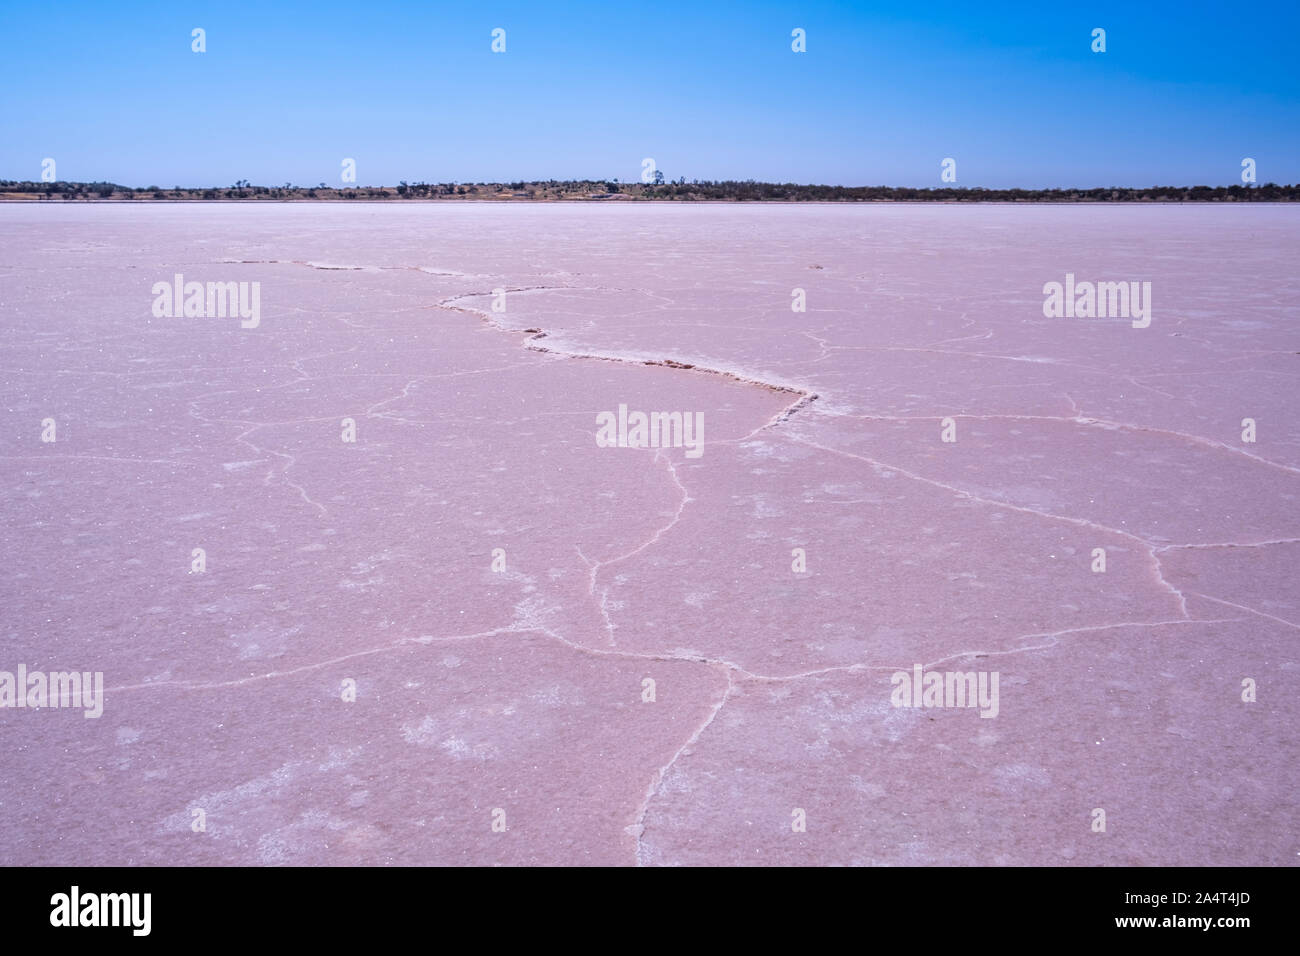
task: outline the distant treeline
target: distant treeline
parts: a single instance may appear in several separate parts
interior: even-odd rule
[[[747,181],[688,181],[684,179],[647,184],[597,180],[490,183],[435,183],[401,181],[397,186],[297,186],[255,186],[243,179],[228,187],[130,187],[112,183],[34,182],[0,181],[0,200],[184,200],[291,200],[462,201],[485,200],[693,201],[878,202],[1223,202],[1227,201],[1300,202],[1300,185],[1164,186],[1137,188],[1045,189],[925,188],[782,184]]]

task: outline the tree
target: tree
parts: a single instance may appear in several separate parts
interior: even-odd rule
[[[658,186],[663,185],[665,178],[662,170],[656,169],[654,175],[654,185]]]

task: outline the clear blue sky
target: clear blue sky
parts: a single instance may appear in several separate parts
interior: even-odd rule
[[[359,184],[593,177],[636,181],[647,156],[669,177],[936,186],[943,157],[957,159],[958,185],[1003,187],[1238,183],[1243,156],[1258,161],[1258,182],[1300,182],[1300,2],[961,3],[957,2],[712,4],[704,2],[426,3],[402,2],[0,2],[0,178],[38,180],[43,157],[53,157],[59,179],[167,186],[338,182],[342,158],[356,158]],[[191,53],[193,27],[206,29],[207,53]],[[491,53],[491,30],[506,29],[506,53]],[[807,53],[790,51],[793,28],[807,31]],[[1107,53],[1090,51],[1094,27],[1106,29]]]

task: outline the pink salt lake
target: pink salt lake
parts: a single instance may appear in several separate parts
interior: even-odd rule
[[[0,709],[0,864],[1295,864],[1300,530],[1300,217],[1283,206],[184,205],[0,205],[0,278],[4,588],[0,669],[103,671],[103,717],[68,709]],[[1151,325],[1115,318],[1045,318],[1043,285],[1082,280],[1151,282]],[[703,415],[703,451],[597,446],[597,415],[620,408]],[[180,273],[190,282],[259,282],[261,319],[154,316],[152,287]],[[998,715],[957,707],[895,707],[893,673],[998,672]]]

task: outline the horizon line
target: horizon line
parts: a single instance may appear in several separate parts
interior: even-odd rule
[[[106,180],[78,181],[56,179],[48,181],[0,179],[0,199],[59,194],[66,198],[111,200],[115,194],[151,194],[156,198],[195,198],[208,201],[220,198],[247,199],[291,194],[297,198],[319,199],[321,191],[334,198],[389,200],[480,201],[489,198],[543,200],[556,200],[573,191],[586,191],[589,195],[571,198],[660,198],[673,201],[698,201],[712,199],[743,199],[753,201],[886,198],[893,196],[939,198],[976,195],[1016,197],[1090,195],[1107,202],[1152,192],[1183,200],[1221,196],[1256,196],[1264,192],[1300,200],[1300,184],[1254,183],[1123,186],[1093,186],[995,187],[950,183],[922,186],[875,184],[850,185],[764,181],[752,179],[690,180],[683,178],[673,181],[649,182],[622,182],[616,179],[452,180],[439,182],[399,180],[397,184],[300,184],[264,185],[240,179],[228,185],[131,186]]]

